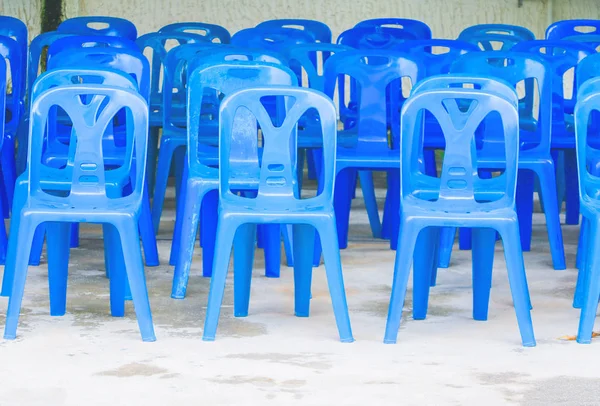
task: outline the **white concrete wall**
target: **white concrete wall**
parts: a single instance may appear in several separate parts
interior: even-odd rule
[[[25,22],[29,30],[29,38],[30,40],[39,34],[41,27],[41,8],[42,0],[0,0],[0,15],[6,15],[16,17]]]
[[[345,29],[352,27],[358,21],[369,18],[392,16],[420,19],[430,25],[435,37],[456,37],[463,28],[478,23],[504,23],[528,26],[538,34],[543,32],[547,20],[544,1],[540,0],[527,0],[522,8],[517,8],[517,0],[343,0],[144,0],[66,0],[65,13],[67,17],[79,15],[108,14],[125,17],[132,20],[138,27],[140,33],[156,30],[162,26],[175,21],[203,21],[223,25],[233,33],[241,29],[254,26],[263,20],[277,18],[304,18],[321,20],[329,24],[335,36]]]

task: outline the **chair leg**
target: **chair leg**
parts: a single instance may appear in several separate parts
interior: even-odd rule
[[[115,224],[119,233],[127,278],[131,290],[131,294],[141,335],[143,341],[151,342],[156,340],[153,324],[144,271],[144,267],[139,242],[140,237],[138,231],[137,221],[134,218],[130,221],[126,221],[121,224]]]
[[[352,169],[346,168],[339,171],[335,180],[334,206],[337,222],[337,231],[340,249],[344,249],[347,248],[348,238],[348,229],[351,206],[351,196],[353,184],[352,181]],[[322,238],[321,241],[323,243]]]
[[[590,220],[583,216],[580,230],[579,241],[577,253],[577,261],[576,266],[578,269],[578,275],[574,294],[573,305],[574,308],[581,308],[583,303],[584,288],[584,284],[586,280],[586,273],[588,269],[586,263],[589,256],[593,254],[589,252],[590,247],[589,242],[590,241],[589,234],[589,229],[591,226]]]
[[[234,236],[238,227],[236,223],[226,217],[219,216],[217,231],[213,274],[211,279],[203,336],[203,341],[214,341],[216,334],[222,301],[224,293]]]
[[[600,296],[600,255],[597,255],[600,246],[599,223],[596,218],[594,221],[590,220],[588,232],[589,238],[589,245],[592,250],[585,263],[585,277],[583,289],[583,301],[581,311],[577,341],[583,344],[587,344],[591,343],[593,329]]]
[[[298,317],[308,317],[310,309],[311,286],[312,276],[311,249],[314,245],[315,231],[313,226],[305,224],[293,224],[294,244],[294,256],[296,260],[294,264],[295,305],[295,315]]]
[[[376,198],[372,171],[359,171],[360,184],[370,225],[372,232],[373,238],[381,238],[381,225]]]
[[[450,263],[451,256],[456,232],[456,228],[452,227],[442,227],[440,234],[440,246],[438,266],[440,268],[448,268]]]
[[[1,163],[7,200],[9,204],[9,209],[11,208],[13,200],[16,178],[15,144],[14,136],[9,137],[5,137],[4,144],[2,148],[1,155],[2,163]]]
[[[180,240],[182,221],[183,206],[188,196],[187,192],[189,175],[189,170],[188,165],[184,163],[182,178],[182,185],[179,194],[176,199],[175,222],[171,246],[169,265],[176,266],[180,244]]]
[[[313,154],[312,153],[313,149],[311,149],[307,151],[306,157],[307,161],[308,177],[309,180],[313,180],[317,179],[317,170],[315,158]]]
[[[256,225],[248,223],[240,226],[237,230],[234,241],[234,248],[233,252],[234,260],[234,317],[246,317],[248,314],[251,286],[251,282],[254,259],[256,230]]]
[[[566,205],[566,212],[565,221],[567,225],[575,225],[579,224],[580,205],[579,198],[578,172],[576,151],[572,149],[564,151],[565,157]]]
[[[68,243],[72,225],[77,223],[51,222],[46,224],[47,234],[48,256],[48,275],[50,303],[50,312],[51,316],[61,316],[65,314],[66,308],[67,287],[69,254],[70,248]]]
[[[488,317],[489,300],[492,282],[492,276],[496,236],[496,230],[487,228],[472,228],[473,236],[472,261],[473,306],[473,320],[486,321]]]
[[[556,180],[554,174],[554,169],[553,165],[544,165],[538,173],[540,184],[540,188],[543,198],[546,203],[545,208],[545,216],[552,261],[555,270],[566,270],[566,264],[563,240],[562,232],[560,224],[560,216],[559,216],[556,186]]]
[[[265,272],[265,277],[279,278],[280,274],[281,252],[281,224],[266,224],[263,226],[265,241],[264,240]]]
[[[293,230],[292,225],[288,224],[286,225],[282,225],[282,233],[284,245],[284,250],[286,258],[286,263],[287,267],[294,267],[293,254]]]
[[[106,223],[103,226],[105,261],[106,272],[109,279],[110,305],[111,315],[114,317],[123,317],[125,313],[126,279],[125,265],[123,253],[123,249],[118,231],[114,225]]]
[[[459,249],[462,250],[470,250],[472,247],[472,233],[470,228],[460,228],[459,231]]]
[[[70,242],[70,248],[78,248],[79,246],[79,223],[71,223]]]
[[[521,335],[523,347],[532,347],[536,345],[530,311],[531,306],[529,296],[522,252],[520,244],[518,225],[518,221],[515,220],[499,230],[502,239],[512,297],[514,306]]]
[[[343,278],[336,228],[335,218],[328,218],[316,226],[323,244],[323,253],[328,284],[338,331],[341,342],[348,343],[354,341],[349,317]]]
[[[43,247],[46,231],[45,226],[42,222],[37,228],[35,233],[29,260],[29,265],[34,266],[39,266],[41,261],[41,256],[43,251]],[[10,221],[14,221],[14,219]]]
[[[180,202],[182,211],[179,216],[181,223],[179,238],[179,246],[176,254],[178,257],[173,275],[172,290],[171,297],[175,299],[182,299],[185,297],[193,255],[193,253],[198,227],[200,208],[205,196],[202,190],[197,186],[198,184],[188,182],[185,201]]]
[[[529,170],[519,170],[517,182],[516,206],[519,223],[519,227],[521,239],[522,251],[530,251],[531,246],[533,213],[533,199],[535,180],[535,174]],[[550,203],[546,200],[546,204]]]
[[[427,314],[429,295],[431,284],[432,274],[437,265],[436,256],[431,254],[439,240],[439,228],[435,227],[429,227],[421,230],[417,239],[413,256],[413,320],[424,320]]]
[[[390,200],[388,205],[389,214],[388,218],[390,223],[390,229],[391,233],[390,238],[390,247],[393,251],[397,249],[398,241],[397,239],[399,231],[400,211],[400,177],[399,170],[388,170],[388,193],[386,199]]]
[[[212,190],[207,192],[202,201],[200,229],[202,234],[206,237],[202,246],[202,271],[204,277],[211,277],[212,273],[216,240],[218,213],[218,198],[219,200],[218,190]]]
[[[5,264],[8,246],[8,239],[7,232],[4,220],[1,216],[0,218],[1,222],[0,223],[0,266]],[[1,214],[5,203],[2,202],[2,199],[0,199],[0,205],[2,205],[0,208],[0,212]]]
[[[9,300],[5,325],[4,339],[15,339],[18,322],[24,290],[27,274],[29,257],[30,253],[28,247],[31,247],[36,226],[29,216],[23,216],[17,229],[16,234],[11,240],[6,267],[11,267],[14,277],[11,288],[12,288]]]
[[[183,169],[185,165],[186,155],[186,149],[180,146],[174,150],[172,163],[174,167],[175,187],[175,193],[176,199],[179,195],[182,183],[183,175]]]
[[[157,166],[158,145],[159,141],[159,133],[160,127],[151,127],[149,130],[148,144],[147,163],[146,178],[149,186],[148,190],[150,194],[154,189],[153,189]]]
[[[147,180],[143,191],[142,206],[139,221],[139,229],[144,253],[145,263],[148,266],[159,266],[159,259],[156,236],[152,221],[149,194]]]
[[[392,344],[396,343],[406,294],[411,265],[416,243],[420,230],[413,222],[401,220],[399,240],[403,241],[403,243],[396,252],[394,275],[384,339],[384,343],[388,344]]]
[[[152,215],[152,221],[156,235],[158,232],[168,181],[169,171],[174,151],[176,147],[173,142],[168,142],[166,141],[161,143],[158,155],[158,159],[153,196]]]

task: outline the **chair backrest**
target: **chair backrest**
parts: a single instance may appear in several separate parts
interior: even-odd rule
[[[167,25],[158,30],[162,33],[174,32],[195,34],[205,36],[209,42],[214,42],[226,44],[230,43],[231,35],[227,29],[219,25],[200,22],[180,22]]]
[[[534,79],[537,83],[538,103],[536,115],[535,95],[526,92],[535,92],[535,86],[525,87],[524,98],[527,111],[522,112],[525,116],[537,119],[537,125],[533,128],[526,129],[534,134],[533,138],[537,144],[534,148],[538,151],[549,153],[552,122],[552,71],[550,66],[538,55],[522,52],[486,51],[462,55],[452,66],[451,73],[464,73],[502,79],[516,89],[519,84]],[[533,149],[530,143],[528,149]]]
[[[150,85],[150,75],[149,64],[146,58],[139,51],[135,52],[128,51],[124,49],[98,48],[82,48],[75,52],[65,52],[55,55],[49,62],[49,69],[58,68],[94,68],[103,67],[115,69],[123,72],[132,76],[138,84],[140,94],[147,100],[149,99]]]
[[[426,90],[424,84],[423,90],[414,93],[403,105],[401,116],[402,145],[401,150],[401,204],[405,206],[416,206],[425,210],[468,213],[509,207],[514,208],[519,147],[518,110],[517,104],[497,93],[465,88],[432,87]],[[498,114],[500,129],[504,137],[505,170],[502,174],[491,179],[483,179],[478,176],[477,155],[475,135],[477,129],[491,114]],[[446,142],[446,146],[440,178],[426,175],[418,162],[422,154],[422,115],[426,110],[440,123]],[[454,83],[461,81],[463,77],[457,77]],[[439,81],[438,77],[430,80]]]
[[[572,41],[550,40],[537,40],[523,42],[514,46],[512,50],[519,52],[527,52],[539,55],[549,63],[553,70],[554,75],[553,80],[553,121],[558,122],[563,122],[565,112],[572,113],[577,94],[577,82],[574,75],[566,75],[566,73],[577,66],[579,62],[589,55],[595,53],[594,49],[586,44]],[[565,88],[573,88],[571,99],[564,92]]]
[[[148,47],[151,51],[151,86],[150,84],[151,100],[158,103],[162,97],[161,81],[160,81],[166,58],[169,51],[174,48],[172,42],[176,43],[175,47],[185,44],[202,43],[207,43],[208,39],[204,36],[196,34],[191,34],[174,31],[170,32],[162,32],[150,33],[140,36],[135,42],[143,54]]]
[[[212,91],[216,91],[226,96],[232,93],[246,88],[269,85],[290,86],[296,86],[297,82],[294,74],[290,69],[283,66],[265,62],[249,61],[224,61],[218,57],[216,59],[209,58],[200,58],[192,63],[188,85],[188,151],[189,167],[191,171],[196,167],[201,166],[199,153],[202,143],[199,137],[202,120],[201,116],[203,101]],[[254,144],[243,145],[244,150],[240,151],[235,150],[237,159],[245,162],[252,167],[258,168],[258,161],[252,161],[248,162],[249,158],[254,156],[254,151],[258,148],[256,131],[253,132]],[[249,128],[244,130],[250,132],[254,130]]]
[[[349,76],[351,81],[355,82],[355,90],[358,94],[349,96],[358,103],[357,114],[357,120],[358,141],[356,146],[357,150],[364,152],[372,152],[387,149],[389,144],[387,135],[388,123],[392,132],[393,148],[397,148],[399,111],[401,100],[401,79],[405,77],[409,78],[413,86],[421,79],[423,72],[420,61],[409,54],[391,51],[353,50],[331,56],[325,65],[325,92],[331,99],[334,95],[337,84],[340,88],[345,85],[343,76]],[[340,99],[340,110],[345,101]]]
[[[459,39],[464,36],[466,37],[489,34],[505,35],[517,37],[522,41],[535,40],[535,35],[532,31],[525,27],[505,24],[478,24],[480,25],[475,25],[465,28],[459,35]]]
[[[508,100],[513,104],[518,105],[518,96],[513,86],[509,83],[499,78],[486,77],[479,75],[474,75],[463,73],[452,73],[451,75],[443,74],[430,77],[417,83],[413,88],[411,94],[415,94],[419,92],[427,90],[465,88],[470,88],[495,94]]]
[[[27,48],[29,43],[28,38],[28,30],[26,24],[22,21],[14,17],[8,16],[0,16],[0,35],[7,36],[13,39],[20,45],[21,55],[23,59],[22,66],[25,67],[27,62]]]
[[[433,39],[429,40],[418,40],[405,42],[398,45],[395,50],[408,53],[420,57],[423,61],[423,65],[427,76],[431,76],[450,72],[449,71],[453,62],[462,55],[469,52],[477,52],[480,50],[476,45],[466,42],[458,40],[438,39]]]
[[[405,30],[412,34],[418,40],[427,40],[432,38],[432,34],[431,29],[428,25],[421,21],[412,19],[396,18],[376,18],[362,21],[355,25],[356,28],[369,27],[384,27]]]
[[[588,167],[589,158],[594,158],[597,160],[600,155],[600,149],[591,145],[588,141],[590,135],[591,121],[600,114],[600,77],[596,77],[586,81],[579,89],[578,98],[574,113],[575,133],[576,135],[580,201],[583,207],[593,205],[597,207],[600,196],[600,177],[597,170],[597,162],[594,162],[594,168]],[[598,137],[596,132],[595,137]]]
[[[335,171],[337,122],[335,108],[331,100],[321,93],[310,89],[290,87],[258,87],[243,89],[230,95],[223,100],[220,107],[220,129],[219,158],[220,198],[223,205],[228,204],[247,205],[249,198],[235,195],[231,190],[238,183],[249,177],[245,163],[232,158],[240,144],[252,146],[256,143],[256,133],[259,126],[264,140],[262,157],[258,173],[259,184],[255,204],[265,210],[271,209],[280,211],[332,205]],[[297,187],[297,130],[298,122],[308,111],[316,111],[320,118],[320,124],[323,135],[323,191],[315,197],[303,200],[304,207],[299,205]],[[274,126],[268,113],[261,101],[272,97],[285,98],[285,118],[280,126]],[[258,160],[258,151],[254,149],[256,162]],[[257,174],[250,171],[250,176]]]
[[[297,29],[302,31],[306,31],[312,35],[317,42],[324,43],[331,43],[332,39],[332,35],[331,30],[327,24],[319,21],[306,19],[275,19],[273,20],[269,20],[262,22],[255,27],[260,28],[270,29],[275,28],[284,28]]]
[[[584,43],[595,49],[596,51],[600,52],[600,34],[596,34],[592,35],[588,34],[589,35],[577,35],[563,38],[562,40],[569,41],[573,41],[577,42]]]
[[[85,48],[106,48],[123,49],[131,51],[140,51],[139,47],[135,42],[125,38],[105,35],[70,35],[56,39],[53,43],[49,45],[47,59],[49,61],[57,54],[64,51],[76,51]]]
[[[230,45],[217,45],[213,43],[197,43],[179,46],[168,52],[165,64],[164,86],[163,99],[163,128],[178,126],[175,121],[174,113],[172,108],[174,103],[187,103],[187,89],[188,75],[194,70],[193,61],[203,65],[206,60],[201,58],[207,56],[212,63],[219,63],[238,60],[265,62],[284,65],[288,63],[285,58],[273,52],[258,50],[247,49]],[[214,92],[210,91],[212,98],[211,102],[216,102]]]
[[[32,87],[30,100],[33,100],[45,91],[58,86],[67,86],[76,84],[85,85],[91,84],[98,85],[104,85],[123,88],[138,92],[138,86],[131,76],[121,71],[108,68],[93,69],[95,68],[56,68],[48,71],[40,75],[34,83]],[[65,126],[72,127],[72,122],[69,118],[57,113],[56,109],[52,109],[47,118],[48,131],[45,135],[45,146],[53,143],[58,137],[59,124]],[[107,144],[114,146],[114,133],[113,129],[114,123],[110,122],[106,128],[104,140]],[[120,118],[124,118],[122,112]],[[63,141],[71,141],[69,139]]]
[[[330,56],[337,53],[348,51],[353,49],[346,46],[326,43],[316,43],[312,44],[300,44],[290,49],[287,53],[288,60],[290,68],[296,73],[298,79],[298,83],[304,87],[308,87],[320,91],[324,91],[324,66]],[[303,77],[303,69],[306,73],[306,78]],[[322,54],[319,59],[318,54]]]
[[[27,92],[30,94],[34,82],[38,76],[39,73],[43,73],[47,67],[47,53],[43,54],[44,48],[48,47],[53,44],[56,40],[69,36],[77,35],[76,34],[54,31],[41,33],[32,40],[29,49],[28,69],[27,80]],[[45,59],[42,60],[43,55]]]
[[[16,131],[20,118],[22,112],[25,87],[25,73],[26,67],[22,65],[23,59],[21,55],[21,45],[15,40],[7,36],[0,36],[0,54],[4,59],[5,64],[9,65],[10,79],[12,87],[11,92],[12,96],[10,105],[6,106],[11,116],[6,119],[5,128],[12,133]],[[4,92],[8,91],[8,87],[6,87]]]
[[[398,44],[408,40],[415,40],[416,38],[414,34],[406,30],[383,27],[355,27],[341,33],[337,39],[337,43],[343,45],[358,49],[372,50],[385,49],[394,49]]]
[[[307,31],[290,28],[260,28],[256,27],[239,31],[231,38],[231,44],[240,47],[246,47],[267,50],[277,52],[283,52],[299,44],[310,43],[315,43],[315,37]]]
[[[546,39],[553,40],[571,39],[574,37],[596,36],[600,35],[600,20],[586,19],[573,19],[571,20],[564,20],[555,22],[548,27],[546,31]]]
[[[118,87],[94,84],[58,86],[42,92],[33,100],[30,115],[29,147],[27,164],[28,190],[31,196],[73,208],[83,208],[106,207],[110,200],[122,199],[129,204],[135,204],[140,207],[145,176],[146,155],[148,124],[148,107],[143,97],[134,91]],[[62,169],[62,177],[72,180],[69,196],[57,196],[44,191],[41,180],[45,178],[47,167],[43,162],[44,135],[47,130],[47,120],[56,106],[66,112],[73,124],[71,135],[69,164]],[[133,169],[135,175],[135,183],[129,196],[109,199],[106,188],[106,175],[103,153],[103,138],[106,128],[118,113],[124,109],[126,113],[125,127],[127,144],[122,166],[110,170],[112,177],[116,171],[122,172],[123,176],[128,176]],[[131,167],[135,161],[135,168]]]
[[[500,50],[505,51],[510,49],[517,43],[524,41],[534,40],[535,36],[530,30],[524,27],[504,24],[482,24],[469,27],[463,30],[459,35],[458,39],[477,45],[481,50],[488,51]]]
[[[103,16],[82,16],[67,19],[58,26],[57,30],[63,32],[74,33],[80,35],[103,35],[123,37],[133,41],[137,38],[137,30],[134,24],[130,21],[122,18]]]

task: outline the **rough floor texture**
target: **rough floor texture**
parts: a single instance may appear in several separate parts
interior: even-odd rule
[[[284,267],[280,279],[265,279],[262,252],[258,253],[254,272],[250,313],[247,318],[233,318],[231,273],[229,278],[216,342],[208,343],[201,340],[209,281],[200,275],[200,249],[196,253],[186,300],[170,299],[172,267],[166,265],[146,270],[158,342],[142,343],[130,302],[124,319],[109,316],[108,282],[105,276],[99,227],[83,228],[81,248],[72,250],[67,316],[49,317],[46,265],[30,268],[17,341],[0,341],[0,405],[158,405],[183,404],[232,405],[246,404],[361,405],[411,404],[500,405],[585,405],[600,404],[599,341],[587,346],[558,339],[562,336],[576,334],[579,314],[571,305],[576,273],[574,265],[578,227],[564,227],[569,270],[552,271],[543,217],[536,214],[533,251],[524,255],[534,309],[533,317],[538,347],[522,348],[511,300],[500,243],[497,248],[489,321],[478,322],[471,320],[471,253],[454,250],[451,269],[439,271],[438,286],[432,289],[429,315],[425,321],[413,321],[410,317],[412,288],[409,292],[397,345],[382,344],[391,284],[394,255],[388,248],[388,243],[371,239],[362,203],[357,198],[352,215],[351,245],[341,253],[355,343],[339,344],[322,265],[315,271],[310,318],[294,318],[292,271]],[[159,249],[162,262],[167,264],[173,215],[172,202],[163,222]],[[4,322],[7,298],[0,298],[0,324]]]

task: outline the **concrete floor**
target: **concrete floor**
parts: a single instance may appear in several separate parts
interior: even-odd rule
[[[359,198],[352,213],[351,245],[341,253],[355,343],[342,345],[338,340],[322,265],[315,270],[311,318],[294,318],[292,272],[283,267],[281,279],[265,279],[262,252],[257,253],[249,317],[233,318],[231,273],[228,283],[216,342],[201,341],[209,281],[200,275],[200,249],[196,253],[186,300],[170,299],[172,267],[166,265],[146,269],[157,339],[155,343],[142,343],[131,304],[124,319],[109,316],[108,282],[105,277],[99,227],[83,228],[81,248],[72,250],[67,316],[49,317],[46,265],[30,269],[16,341],[0,341],[0,405],[127,405],[206,404],[215,405],[260,404],[348,405],[427,404],[486,405],[585,405],[600,404],[600,373],[596,364],[600,356],[600,341],[585,346],[559,338],[577,333],[579,312],[570,306],[577,272],[574,266],[578,227],[564,226],[568,271],[552,271],[543,217],[536,213],[533,251],[524,255],[534,308],[533,317],[538,347],[522,348],[510,296],[501,247],[498,243],[489,320],[481,323],[471,320],[471,295],[470,252],[454,251],[450,269],[439,271],[438,286],[431,290],[430,309],[427,321],[410,320],[411,288],[408,293],[405,317],[395,346],[382,344],[391,284],[394,255],[387,242],[372,240]],[[162,263],[168,262],[173,214],[171,201],[162,225],[159,246]],[[0,297],[0,324],[4,323],[7,299]]]

